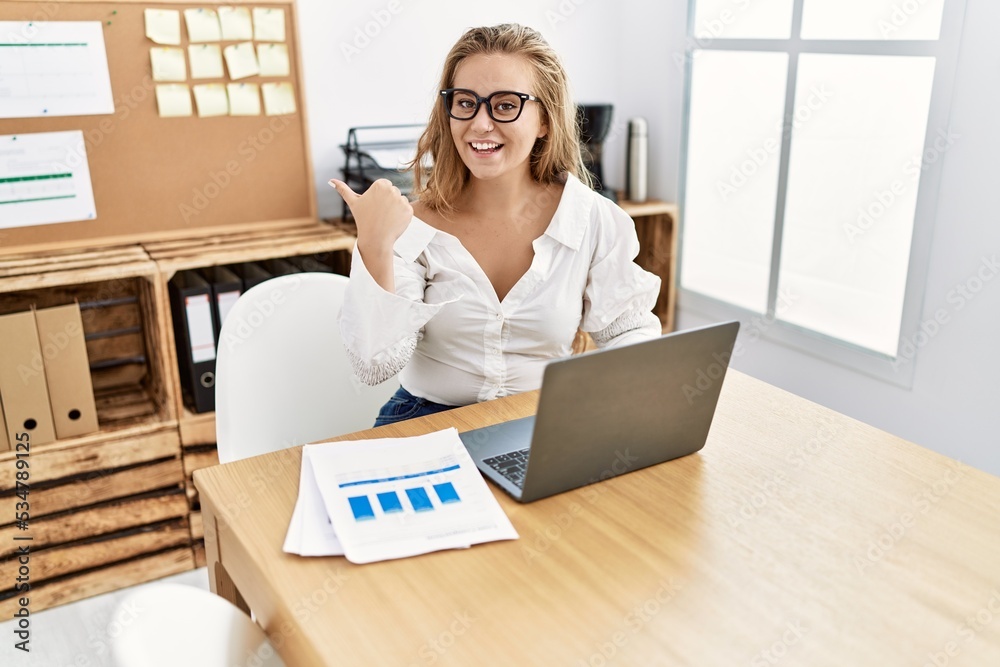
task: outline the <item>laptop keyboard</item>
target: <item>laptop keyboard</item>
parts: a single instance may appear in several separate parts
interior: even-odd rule
[[[523,486],[524,477],[527,466],[529,448],[515,451],[484,459],[484,463],[488,465],[495,470],[502,476],[519,488]]]

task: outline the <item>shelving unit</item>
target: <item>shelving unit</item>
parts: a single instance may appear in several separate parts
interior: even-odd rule
[[[162,314],[163,288],[156,265],[139,245],[132,245],[84,251],[10,255],[0,258],[0,314],[80,301],[89,357],[97,366],[92,372],[100,431],[33,447],[30,453],[31,598],[33,611],[193,568],[180,442],[177,429],[173,384],[167,372]],[[0,577],[15,581],[18,562],[13,557],[18,531],[12,511],[0,516]],[[0,453],[0,498],[6,503],[14,499],[15,483],[14,451]],[[17,608],[10,588],[0,600],[0,615]]]
[[[664,333],[673,331],[676,299],[676,273],[678,208],[676,204],[653,200],[641,203],[619,200],[619,206],[635,220],[640,247],[637,263],[647,270],[660,276],[661,280],[661,291],[654,311],[660,319]]]
[[[208,238],[145,243],[144,248],[156,265],[163,289],[178,271],[235,263],[331,252],[348,253],[355,243],[350,227],[330,224],[317,224],[290,229],[266,230],[257,229]],[[173,394],[178,422],[178,433],[182,451],[185,492],[189,510],[192,544],[196,565],[204,565],[203,539],[204,535],[198,497],[191,476],[195,470],[218,464],[214,413],[194,413],[183,404],[171,314],[168,304],[164,312],[165,329],[170,338],[167,351],[170,380],[175,390]]]

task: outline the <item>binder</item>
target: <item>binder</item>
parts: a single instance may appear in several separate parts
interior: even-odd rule
[[[238,275],[242,281],[242,291],[245,292],[260,283],[272,278],[271,274],[262,267],[257,262],[245,262],[237,264],[231,265],[228,268]]]
[[[332,266],[322,261],[318,255],[294,256],[288,259],[294,266],[304,272],[312,272],[333,273]]]
[[[0,452],[3,452],[13,448],[10,444],[8,440],[6,421],[5,421],[4,417],[2,401],[0,401]]]
[[[199,273],[209,283],[211,291],[212,314],[215,338],[219,342],[222,324],[231,309],[238,299],[242,291],[242,281],[238,275],[223,266],[214,266],[201,269]]]
[[[56,436],[60,439],[94,432],[99,429],[97,413],[80,309],[77,302],[69,305],[43,309],[35,311],[36,326],[43,353],[45,373]]]
[[[18,434],[27,433],[31,445],[40,445],[52,442],[56,439],[42,357],[34,313],[27,311],[0,316],[0,341],[4,341],[0,349],[0,398],[5,410],[8,443],[23,442],[23,436],[19,441]]]
[[[286,259],[280,258],[265,260],[264,268],[274,276],[288,275],[290,274],[301,273],[301,270]]]
[[[214,388],[216,351],[211,302],[211,287],[195,270],[179,271],[169,282],[169,287],[180,379],[185,402],[197,413],[213,411],[215,402]]]

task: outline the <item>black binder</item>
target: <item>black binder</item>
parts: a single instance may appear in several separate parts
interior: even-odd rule
[[[216,342],[222,339],[220,335],[223,321],[231,308],[238,299],[242,291],[242,281],[240,277],[226,267],[221,266],[205,267],[198,272],[209,283],[211,291],[212,315]]]
[[[255,262],[245,262],[234,264],[227,267],[240,277],[242,281],[242,290],[245,292],[260,283],[270,279],[273,276],[259,264]]]
[[[313,272],[332,273],[332,266],[328,263],[323,262],[320,255],[305,255],[303,256],[297,256],[288,258],[289,261],[303,272]]]
[[[289,275],[289,274],[302,273],[300,269],[286,259],[280,258],[274,258],[264,261],[264,268],[274,276]]]
[[[213,411],[215,407],[214,386],[215,380],[216,339],[214,331],[211,300],[211,289],[209,283],[194,270],[179,271],[169,282],[169,287],[180,378],[185,401],[196,413]]]

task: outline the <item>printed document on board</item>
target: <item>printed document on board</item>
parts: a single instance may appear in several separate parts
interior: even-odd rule
[[[114,106],[102,26],[101,22],[41,21],[24,22],[0,21],[0,118],[17,118],[114,114]]]
[[[79,129],[70,131],[8,135],[0,135],[0,228],[6,228],[96,219],[97,214],[83,134]]]
[[[453,428],[417,437],[380,439],[305,446],[303,450],[303,480],[311,469],[326,515],[347,559],[356,564],[423,554],[437,550],[459,548],[494,540],[517,539],[518,535],[487,486]],[[327,527],[303,520],[318,507],[312,486],[307,482],[300,483],[300,497],[285,546],[311,531],[325,531],[325,540],[330,538]]]

